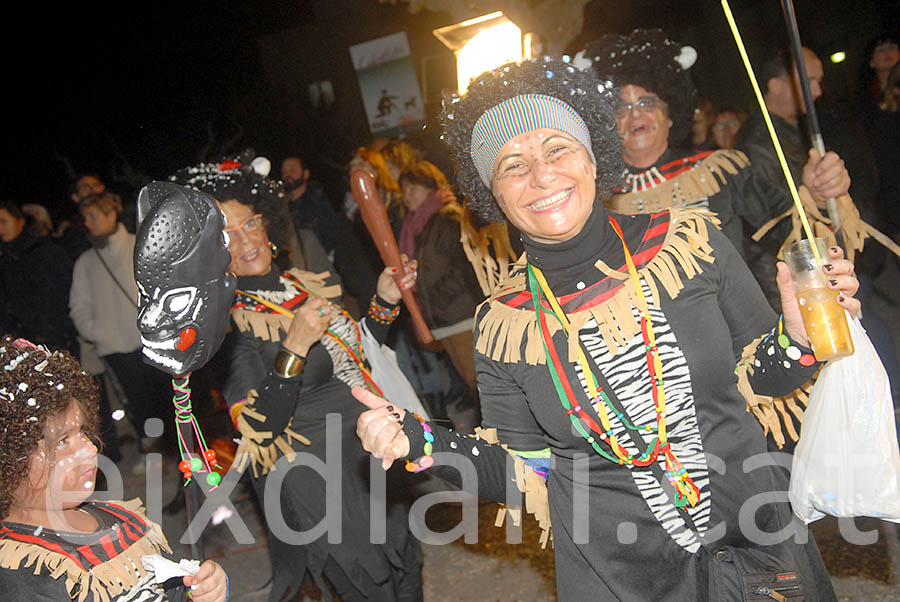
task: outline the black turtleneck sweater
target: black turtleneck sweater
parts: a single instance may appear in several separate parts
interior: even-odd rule
[[[708,597],[702,571],[707,553],[696,533],[719,533],[719,544],[751,545],[738,523],[739,510],[759,493],[788,490],[785,472],[767,467],[746,470],[744,461],[767,450],[767,441],[736,387],[735,364],[743,347],[775,326],[777,319],[736,250],[719,231],[709,225],[709,243],[716,261],[701,263],[702,272],[689,278],[677,267],[685,286],[673,300],[661,288],[651,315],[663,365],[669,442],[701,489],[700,503],[688,510],[694,525],[689,525],[672,502],[674,496],[663,475],[664,466],[628,469],[601,457],[572,426],[546,364],[506,363],[476,352],[475,360],[484,426],[497,428],[500,441],[516,451],[550,454],[548,486],[557,572],[557,594],[560,601],[604,600],[641,601],[652,600],[705,601]],[[622,244],[609,225],[607,211],[597,208],[581,233],[569,241],[550,245],[523,239],[529,261],[541,268],[557,297],[586,290],[606,277],[594,264],[600,259],[616,271],[624,267]],[[639,334],[614,356],[609,355],[592,319],[581,329],[579,338],[593,372],[613,404],[636,425],[652,424],[655,417],[643,341]],[[504,450],[480,440],[465,438],[434,425],[434,451],[455,453],[460,463],[472,462],[478,477],[476,495],[521,506],[521,496],[512,485]],[[760,365],[750,382],[758,394],[784,395],[807,380],[816,366],[805,368],[793,361],[785,368],[783,351],[769,339],[756,352]],[[823,585],[810,599],[834,599],[814,544],[804,547],[787,543],[805,580]],[[568,358],[566,334],[561,330],[553,336],[568,382],[595,422],[601,422],[586,393],[577,363]],[[616,216],[633,255],[664,216]],[[759,529],[772,533],[791,523],[790,509],[786,503],[763,505],[754,516]],[[652,435],[628,433],[614,417],[613,428],[620,442],[642,451]],[[414,458],[422,454],[424,442],[421,426],[408,416],[404,424]],[[430,472],[463,486],[456,468],[435,465]],[[484,303],[476,318],[476,325],[492,308]]]
[[[559,243],[539,243],[523,234],[521,240],[530,263],[542,270],[551,288],[557,296],[565,295],[576,292],[578,283],[583,281],[585,274],[595,271],[594,264],[601,257],[610,268],[617,269],[625,266],[625,258],[622,244],[609,222],[610,214],[614,217],[620,226],[630,250],[636,249],[649,222],[649,215],[640,215],[627,216],[610,213],[600,202],[596,200],[593,210],[581,232],[570,239]]]

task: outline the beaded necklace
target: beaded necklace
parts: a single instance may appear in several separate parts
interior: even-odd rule
[[[600,418],[601,426],[581,406],[568,380],[548,327],[542,300],[546,299],[552,314],[559,322],[568,338],[571,334],[569,321],[539,268],[528,262],[527,267],[528,281],[542,336],[542,342],[547,359],[547,363],[558,397],[574,428],[600,456],[621,465],[646,467],[655,462],[661,452],[665,458],[666,476],[676,491],[674,503],[681,508],[689,503],[694,507],[699,500],[700,492],[672,450],[667,436],[665,395],[662,366],[639,275],[618,223],[610,215],[609,222],[622,243],[630,279],[638,295],[640,304],[638,308],[652,395],[656,413],[656,424],[634,425],[622,411],[617,409],[592,372],[581,344],[577,344],[577,354],[593,408]],[[629,431],[656,432],[652,444],[638,457],[624,449],[613,432],[609,415],[611,411]],[[614,456],[601,446],[600,442],[608,445]]]
[[[358,367],[369,390],[375,394],[383,397],[383,393],[374,380],[370,372],[363,361],[362,342],[361,332],[358,324],[345,309],[331,305],[348,319],[355,329],[356,339],[353,346],[330,328],[326,330],[325,335],[337,342],[340,346],[350,357]],[[293,319],[294,312],[260,297],[239,289],[237,292],[261,304],[275,312]],[[308,295],[313,294],[297,278],[286,272],[285,276],[298,288]]]

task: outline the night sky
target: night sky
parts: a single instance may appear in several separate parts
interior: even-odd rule
[[[4,122],[3,164],[0,196],[23,202],[40,202],[56,216],[71,208],[67,202],[70,177],[64,156],[75,172],[97,172],[121,194],[131,196],[146,179],[161,178],[219,148],[230,137],[242,133],[245,141],[273,139],[281,134],[272,117],[277,111],[257,51],[257,38],[314,22],[315,0],[216,2],[189,0],[176,3],[90,3],[89,8],[41,3],[5,15],[3,36]],[[641,24],[647,12],[634,9],[639,4],[681,11],[692,2],[595,0],[597,20],[630,12],[627,27]],[[900,3],[895,0],[870,0],[882,16],[895,17]],[[695,2],[706,10],[718,10],[718,2],[707,0]],[[840,6],[849,11],[849,3],[825,1],[816,4]],[[733,4],[764,4],[765,0],[734,0]],[[212,145],[208,144],[207,127],[217,132]],[[349,7],[355,2],[373,3],[377,0],[346,0]],[[385,5],[384,11],[403,10]]]
[[[1,195],[23,202],[41,202],[51,210],[65,208],[70,175],[59,155],[67,158],[76,172],[97,172],[106,179],[119,181],[113,187],[123,194],[132,193],[127,167],[155,179],[194,161],[207,141],[206,127],[209,122],[224,135],[237,127],[225,118],[235,97],[257,95],[266,84],[257,57],[255,37],[277,28],[302,24],[310,16],[305,1],[284,3],[290,9],[262,9],[246,3],[189,2],[172,3],[119,3],[103,8],[76,8],[74,3],[52,8],[48,3],[5,23],[3,45],[6,106]]]

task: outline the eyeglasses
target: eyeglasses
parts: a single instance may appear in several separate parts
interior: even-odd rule
[[[240,230],[246,235],[254,233],[260,230],[263,225],[263,215],[260,213],[247,217],[244,221],[237,225],[232,227],[227,227],[222,230],[226,233],[233,232]]]
[[[649,112],[659,108],[664,105],[663,101],[657,97],[648,97],[640,97],[636,102],[630,103],[622,103],[616,111],[616,117],[620,118],[624,117],[632,112],[635,107],[642,111]]]

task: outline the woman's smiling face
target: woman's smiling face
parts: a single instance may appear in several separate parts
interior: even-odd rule
[[[596,169],[592,159],[584,145],[562,131],[551,129],[534,129],[512,138],[500,149],[495,162],[492,183],[492,193],[509,221],[521,231],[537,242],[558,243],[569,239],[580,233],[591,213],[596,193]]]
[[[627,164],[641,168],[649,167],[668,149],[668,136],[673,124],[666,105],[656,94],[640,86],[628,84],[622,90],[622,105],[618,110],[616,116],[618,132],[623,141],[624,149],[623,158]]]

